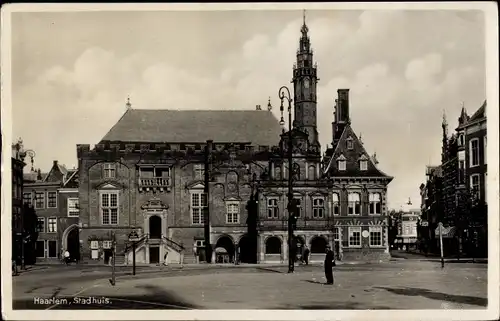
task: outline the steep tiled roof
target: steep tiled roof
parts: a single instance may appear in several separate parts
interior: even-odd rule
[[[469,120],[469,122],[471,122],[479,119],[487,117],[486,116],[486,104],[487,106],[486,100],[485,100],[480,108],[473,114]]]
[[[36,182],[37,180],[38,173],[36,172],[31,172],[27,173],[24,173],[23,176],[24,183]],[[48,175],[48,173],[41,173],[42,179],[39,181],[44,181]]]
[[[63,187],[70,188],[77,188],[79,183],[78,178],[79,178],[78,171],[77,169],[71,169],[73,170],[69,170],[67,176],[66,174],[66,179],[63,183]]]
[[[143,142],[186,143],[200,143],[212,138],[214,142],[237,143],[249,142],[255,145],[277,145],[281,131],[278,121],[270,111],[246,110],[233,111],[211,110],[206,111],[196,110],[159,110],[129,109],[103,138],[102,141]]]
[[[351,126],[348,124],[344,129],[336,146],[326,169],[326,171],[330,177],[336,176],[351,177],[390,177],[377,168],[372,159],[367,153],[359,139],[354,132]],[[346,162],[346,170],[339,171],[337,159],[345,158]],[[361,158],[367,161],[367,170],[360,170],[359,162]],[[348,148],[348,140],[352,141],[352,148]]]

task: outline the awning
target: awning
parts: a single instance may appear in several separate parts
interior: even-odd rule
[[[442,230],[442,237],[445,238],[453,238],[455,234],[456,230],[456,227],[443,227]],[[439,232],[440,234],[439,227],[437,227],[435,231],[436,238],[437,237],[439,237]]]
[[[218,254],[226,254],[228,253],[226,249],[221,247],[219,247],[215,249],[215,252]]]

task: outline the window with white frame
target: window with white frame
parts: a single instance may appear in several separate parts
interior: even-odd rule
[[[369,214],[381,214],[381,194],[379,193],[370,193],[369,196]]]
[[[315,197],[314,199],[313,197],[313,218],[323,218],[324,216],[324,199],[319,197]]]
[[[361,227],[350,227],[348,228],[349,238],[349,243],[348,241],[349,247],[361,247]]]
[[[345,171],[346,169],[346,161],[345,159],[342,159],[338,160],[338,167],[339,171]]]
[[[101,201],[100,203],[102,222],[103,225],[118,225],[118,206],[119,202],[118,201],[119,195],[117,191],[107,191],[101,193]]]
[[[239,202],[232,201],[226,203],[226,223],[231,224],[239,223],[240,206]]]
[[[23,204],[26,204],[31,206],[33,204],[32,199],[32,193],[30,192],[26,192],[28,193],[23,193]]]
[[[470,177],[470,184],[471,192],[475,195],[477,199],[480,199],[480,174],[472,174]]]
[[[55,217],[49,217],[47,220],[47,233],[56,233],[57,231],[57,218]]]
[[[114,163],[105,163],[104,166],[104,178],[116,178],[116,164]]]
[[[340,215],[340,207],[339,194],[337,193],[333,193],[332,196],[332,207],[333,215]]]
[[[47,193],[47,208],[56,208],[57,206],[57,192],[55,191],[50,191],[48,192]]]
[[[483,164],[487,164],[487,136],[484,136],[483,139],[483,146],[484,152],[483,150],[484,157]]]
[[[280,216],[279,215],[278,198],[268,198],[267,203],[268,218],[271,219],[276,219]]]
[[[41,233],[45,233],[45,218],[43,217],[38,217],[37,232]]]
[[[205,241],[203,240],[196,240],[196,242],[195,243],[197,248],[204,247],[205,247]]]
[[[369,242],[370,246],[375,247],[379,247],[383,245],[382,238],[382,227],[380,226],[371,226],[373,227],[369,227]]]
[[[35,209],[41,209],[45,208],[45,192],[41,192],[37,191],[36,193],[35,191]]]
[[[349,193],[348,196],[348,215],[359,215],[360,213],[360,194],[355,192],[353,193]]]
[[[204,179],[205,172],[204,168],[204,164],[194,164],[194,173],[195,179],[202,180]]]
[[[68,198],[67,211],[68,218],[69,217],[78,217],[79,215],[79,199],[77,198]]]
[[[99,248],[99,241],[95,240],[94,240],[90,242],[90,247],[93,251],[94,250]]]
[[[362,171],[366,171],[368,168],[368,161],[366,160],[361,160],[359,161],[360,165],[360,170]]]
[[[470,167],[478,166],[479,164],[479,139],[477,138],[475,138],[470,141],[470,150],[469,148],[470,154],[469,152],[470,158]]]
[[[96,240],[94,240],[90,242],[91,254],[91,259],[98,259],[99,257],[99,242]]]
[[[340,239],[340,228],[338,227],[334,227],[333,232],[333,237],[335,241],[339,241]]]
[[[297,211],[298,217],[302,217],[302,204],[301,199],[302,201],[301,197],[294,197],[294,199],[296,203],[297,207]]]
[[[191,212],[192,224],[197,224],[195,225],[204,224],[204,209],[207,205],[207,201],[206,194],[202,192],[192,192],[191,195]]]
[[[104,241],[103,242],[103,249],[111,249],[112,247],[112,241],[110,240],[106,240]]]

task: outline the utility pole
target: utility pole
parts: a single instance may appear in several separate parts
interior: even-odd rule
[[[442,232],[443,226],[443,225],[440,221],[439,224],[439,234],[440,248],[441,264],[441,268],[444,268],[444,264],[443,247],[443,242],[442,238],[443,230]]]
[[[112,278],[108,281],[110,281],[111,285],[115,286],[116,282],[115,281],[115,268],[116,250],[116,238],[115,233],[116,232],[112,231]]]
[[[205,248],[206,262],[211,264],[212,250],[212,246],[210,242],[210,223],[209,200],[209,189],[211,172],[212,154],[212,148],[213,140],[207,140],[205,148],[204,176],[204,194],[200,202],[203,207],[204,227]]]

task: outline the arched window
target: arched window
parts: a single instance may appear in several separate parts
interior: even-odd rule
[[[340,215],[340,209],[339,194],[337,193],[333,193],[332,196],[332,205],[333,215]]]
[[[369,198],[369,214],[381,214],[381,197],[380,193],[370,193]]]
[[[309,166],[308,171],[308,176],[309,180],[315,180],[316,178],[316,167],[314,165],[310,165],[312,166]]]
[[[327,242],[324,237],[318,236],[316,237],[314,237],[311,241],[311,253],[325,253],[327,244]]]
[[[276,166],[274,170],[274,175],[276,180],[281,180],[282,178],[282,173],[281,168],[280,166]]]
[[[348,196],[348,215],[359,215],[360,213],[360,194],[358,193],[349,193]]]
[[[267,239],[265,244],[266,254],[281,254],[281,241],[278,237],[272,236],[274,237],[270,237]]]

